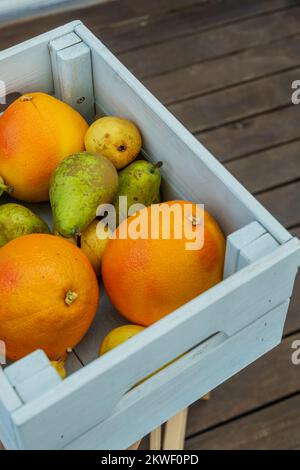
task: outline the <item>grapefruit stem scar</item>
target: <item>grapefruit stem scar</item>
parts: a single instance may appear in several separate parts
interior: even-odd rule
[[[77,299],[78,295],[76,292],[69,290],[66,295],[65,298],[65,303],[69,306],[71,306],[76,299]]]
[[[25,95],[21,97],[20,100],[21,102],[28,101],[32,101],[33,98],[31,97],[33,96]]]
[[[193,215],[190,215],[188,218],[188,220],[193,224],[191,225],[196,226],[200,224],[201,220],[200,218]]]

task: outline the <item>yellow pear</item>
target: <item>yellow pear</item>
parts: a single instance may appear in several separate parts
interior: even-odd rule
[[[98,119],[91,125],[85,135],[85,146],[87,151],[98,153],[108,158],[114,165],[118,169],[125,167],[137,157],[141,149],[142,144],[142,140],[140,132],[136,126],[130,120],[112,116],[107,116]]]
[[[58,361],[51,361],[51,364],[54,369],[56,369],[56,370],[62,379],[63,380],[66,378],[67,374],[65,367],[65,363],[64,360],[60,360]]]
[[[118,327],[112,330],[107,334],[102,343],[99,351],[99,355],[101,356],[106,353],[110,351],[121,344],[145,329],[146,328],[139,325],[129,324],[131,325],[126,325]]]
[[[100,274],[101,264],[101,259],[111,234],[111,230],[104,224],[98,220],[94,220],[81,235],[81,248],[90,261],[96,273],[96,274]]]

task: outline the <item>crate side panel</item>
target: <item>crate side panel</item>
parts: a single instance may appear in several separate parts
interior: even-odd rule
[[[129,393],[124,397],[111,417],[74,441],[65,448],[69,450],[82,449],[125,449],[134,442],[143,437],[155,428],[214,388],[271,349],[280,342],[282,329],[288,305],[288,300],[240,332],[206,351],[201,351],[201,347],[196,348],[167,369]]]
[[[290,297],[296,272],[295,260],[299,260],[299,242],[293,240],[266,257],[262,262],[255,263],[229,278],[117,348],[76,373],[41,397],[33,401],[14,413],[14,420],[27,447],[45,447],[60,448],[97,423],[108,417],[126,391],[139,381],[218,331],[222,331],[230,337]],[[35,437],[35,429],[40,430]]]
[[[81,25],[75,28],[76,33],[91,47],[95,97],[97,105],[107,113],[123,116],[134,121],[142,131],[145,149],[153,161],[163,161],[166,173],[168,177],[185,197],[201,203],[205,202],[208,209],[219,221],[226,234],[230,233],[253,221],[258,221],[281,243],[285,242],[292,237],[278,221],[265,210],[248,192],[161,104],[108,50],[88,29]]]

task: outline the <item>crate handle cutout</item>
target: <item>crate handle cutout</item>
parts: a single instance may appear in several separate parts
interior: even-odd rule
[[[209,340],[205,351],[201,350],[202,346],[196,348],[171,365],[127,393],[120,401],[111,416],[81,435],[64,448],[68,450],[82,449],[89,450],[110,450],[125,449],[133,443],[142,438],[155,428],[169,419],[185,407],[191,404],[206,393],[220,384],[280,342],[285,315],[288,308],[288,301],[286,301],[235,335],[223,341],[218,334]],[[133,420],[137,424],[134,426],[128,426]],[[240,354],[242,347],[245,353]]]

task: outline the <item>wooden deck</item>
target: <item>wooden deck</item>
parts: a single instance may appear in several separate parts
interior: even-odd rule
[[[81,19],[141,80],[219,159],[294,235],[300,236],[300,107],[291,103],[291,82],[300,78],[300,0],[117,0],[110,3],[24,22],[15,27],[0,27],[0,44],[2,49],[73,19]],[[188,421],[186,449],[300,449],[300,367],[291,363],[292,341],[300,338],[300,278],[298,277],[282,343],[279,347],[215,390],[209,402],[200,401],[191,406]]]

